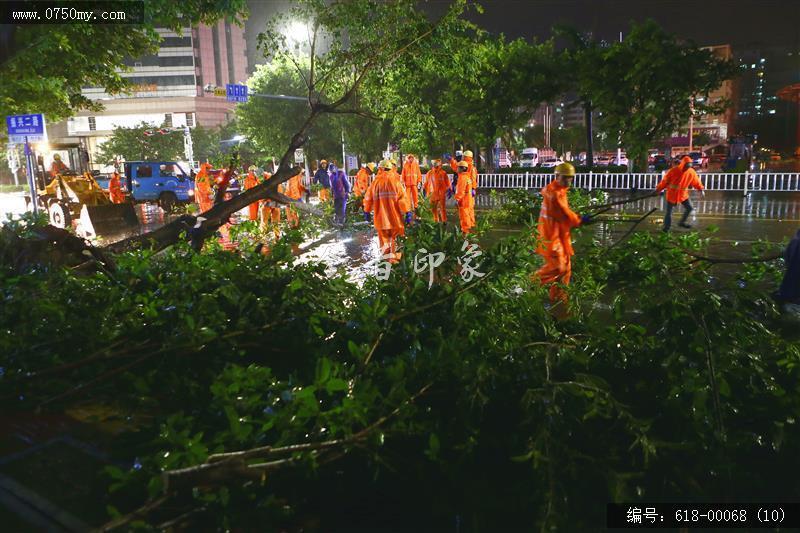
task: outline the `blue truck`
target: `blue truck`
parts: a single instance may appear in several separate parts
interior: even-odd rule
[[[131,199],[137,203],[157,203],[166,212],[170,212],[177,204],[194,202],[194,182],[193,177],[186,173],[178,163],[171,161],[158,162],[146,161],[126,161],[124,165],[124,174],[123,183]]]

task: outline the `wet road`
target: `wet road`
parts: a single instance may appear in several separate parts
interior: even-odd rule
[[[745,198],[739,193],[709,192],[704,198],[693,191],[691,198],[695,208],[689,220],[695,229],[703,233],[712,226],[719,228],[714,235],[721,245],[737,244],[746,245],[759,240],[764,240],[777,243],[792,237],[800,227],[800,193],[752,193]],[[379,251],[374,229],[356,231],[340,231],[302,256],[302,261],[323,260],[332,272],[339,268],[351,269],[355,265],[362,265],[378,258]],[[633,214],[643,214],[655,206],[659,209],[648,220],[639,226],[638,230],[659,231],[663,213],[663,198],[654,197],[627,204],[608,212],[604,216],[613,216],[618,213]],[[135,210],[142,224],[136,233],[151,231],[174,219],[178,215],[165,215],[161,209],[153,205],[137,205]],[[0,213],[7,212],[18,213],[24,211],[24,201],[21,194],[0,194]],[[616,234],[627,230],[630,224],[616,224],[608,226],[598,224],[595,237],[612,240]],[[478,218],[484,210],[493,208],[497,201],[487,194],[477,196]],[[499,228],[483,238],[486,245],[511,232],[518,231],[518,228]],[[106,235],[99,243],[106,244],[126,237],[130,234]],[[457,222],[456,207],[452,204],[449,208],[450,223]],[[624,192],[611,195],[612,200],[628,197]],[[359,269],[353,276],[362,277],[364,269]],[[746,246],[741,249],[744,253],[750,247]],[[676,219],[673,226],[676,231],[686,231],[675,228]],[[679,206],[677,216],[683,210]]]

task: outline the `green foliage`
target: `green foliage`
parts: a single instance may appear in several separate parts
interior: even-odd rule
[[[145,23],[140,25],[60,24],[34,25],[21,25],[11,29],[10,58],[0,66],[0,73],[4,81],[0,90],[0,109],[3,115],[22,113],[44,113],[48,121],[52,122],[67,118],[79,109],[102,109],[101,104],[89,100],[81,94],[82,87],[103,87],[108,94],[123,93],[129,86],[119,69],[124,65],[125,59],[155,53],[160,39],[154,27],[165,27],[177,31],[200,22],[213,23],[226,16],[235,18],[247,15],[247,9],[245,0],[232,0],[223,2],[204,0],[188,0],[177,3],[158,0],[145,0],[144,5]]]
[[[292,470],[277,472],[258,483],[232,482],[216,488],[198,488],[180,504],[205,507],[204,527],[248,530],[266,523],[290,530],[311,522],[326,530],[357,527],[409,529],[422,522],[443,530],[458,514],[476,530],[520,529],[536,523],[545,529],[590,530],[605,520],[599,501],[677,500],[782,496],[796,486],[799,349],[796,341],[780,331],[776,309],[763,293],[779,279],[777,268],[753,265],[725,277],[700,264],[691,264],[681,249],[700,250],[709,242],[695,233],[679,236],[639,233],[609,250],[580,229],[571,287],[572,316],[558,322],[544,309],[544,291],[528,277],[539,265],[530,231],[500,241],[476,259],[481,278],[463,281],[464,237],[455,229],[423,221],[407,229],[404,254],[386,282],[368,276],[362,285],[325,273],[324,265],[295,262],[287,238],[276,242],[269,257],[251,252],[253,225],[241,228],[239,252],[227,252],[210,243],[202,254],[181,245],[158,255],[139,251],[117,256],[118,272],[80,275],[64,270],[0,271],[3,301],[0,320],[0,340],[4,412],[24,412],[68,390],[73,393],[44,407],[59,412],[79,402],[112,406],[130,429],[114,439],[112,453],[126,467],[107,470],[112,491],[106,504],[123,513],[161,491],[161,471],[199,464],[212,453],[346,438],[388,415],[366,440],[331,464],[312,453],[298,453]],[[414,271],[421,249],[447,255],[428,288],[429,270]],[[521,216],[536,208],[534,196],[510,193],[504,212]],[[569,203],[579,211],[605,199],[571,190]],[[104,379],[73,391],[73,387],[104,374]]]
[[[143,121],[139,126],[129,128],[119,127],[114,129],[110,138],[99,147],[95,156],[95,162],[101,164],[112,164],[119,155],[127,161],[143,160],[148,161],[171,161],[184,159],[184,149],[183,132],[176,131],[165,134],[144,135],[146,131],[157,129]]]

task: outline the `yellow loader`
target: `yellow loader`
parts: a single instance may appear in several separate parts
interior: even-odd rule
[[[114,204],[89,172],[81,174],[68,171],[56,175],[44,189],[39,191],[38,198],[40,206],[47,210],[50,222],[55,227],[70,228],[73,220],[78,220],[77,232],[84,237],[89,238],[104,234],[125,232],[138,228],[139,220],[131,203]]]

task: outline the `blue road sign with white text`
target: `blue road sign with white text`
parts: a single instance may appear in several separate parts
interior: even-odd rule
[[[248,98],[248,88],[246,85],[230,84],[226,84],[226,93],[227,101],[234,102],[247,102]]]
[[[40,142],[46,140],[45,121],[43,114],[29,114],[27,115],[14,115],[6,117],[7,125],[7,130],[9,137],[9,142],[13,144],[25,143],[26,139],[31,142]]]

